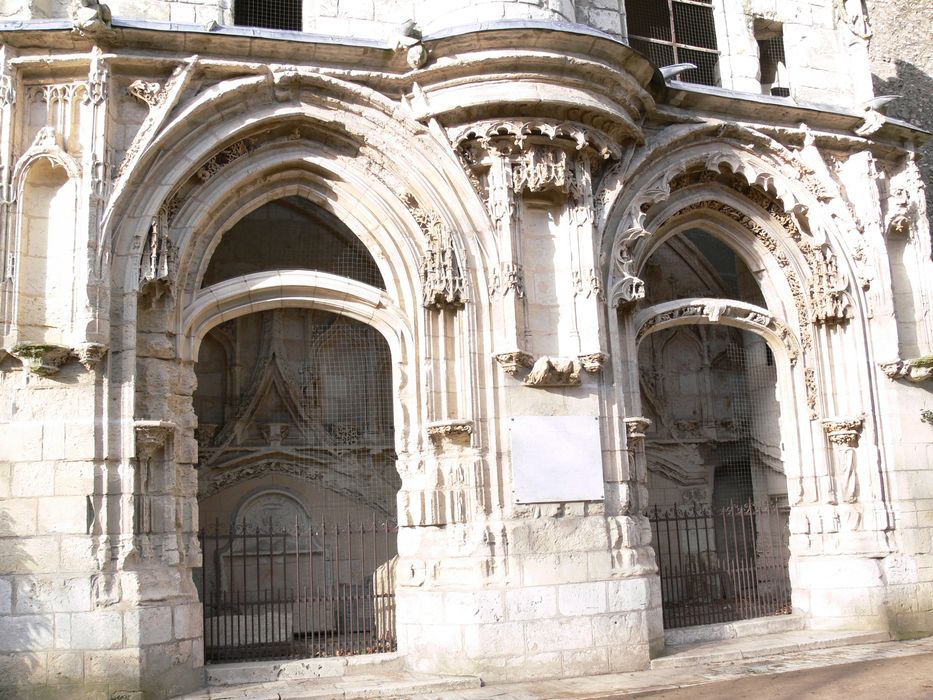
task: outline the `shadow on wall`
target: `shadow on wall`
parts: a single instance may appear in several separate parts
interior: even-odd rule
[[[900,95],[899,99],[889,104],[886,112],[889,116],[907,121],[928,131],[933,131],[933,77],[911,63],[899,60],[895,62],[896,75],[886,80],[876,75],[872,76],[875,95]],[[929,216],[933,216],[933,142],[929,142],[921,151],[923,156],[919,164],[926,186],[927,212]]]
[[[12,500],[0,501],[0,697],[17,697],[11,686],[42,685],[47,682],[46,650],[52,646],[53,628],[53,616],[31,608],[29,596],[25,596],[22,606],[17,599],[17,592],[28,590],[32,584],[32,577],[28,575],[34,567],[36,562],[23,545],[23,537],[18,535],[15,520],[7,508]]]

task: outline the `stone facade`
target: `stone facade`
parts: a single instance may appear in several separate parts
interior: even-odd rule
[[[627,46],[623,0],[304,1],[301,34],[234,27],[231,0],[125,1],[0,1],[0,644],[0,694],[62,697],[168,697],[203,684],[202,612],[193,573],[200,568],[199,517],[229,517],[261,486],[314,505],[326,490],[344,513],[394,510],[399,520],[396,579],[398,648],[412,670],[477,674],[488,680],[559,677],[645,668],[664,643],[658,568],[647,515],[650,505],[685,502],[711,471],[688,446],[733,439],[720,388],[684,391],[670,382],[687,353],[661,349],[664,333],[707,350],[732,330],[770,363],[771,385],[759,387],[761,494],[787,499],[793,607],[815,628],[883,630],[903,637],[933,632],[933,431],[930,231],[917,155],[927,136],[873,104],[864,8],[848,0],[713,0],[720,88],[679,83]],[[380,337],[380,356],[333,351],[379,385],[392,417],[355,433],[338,409],[352,382],[315,385],[302,370],[312,311],[326,321],[364,326]],[[515,449],[532,417],[560,430],[592,420],[594,440],[564,434],[571,455],[546,481]],[[333,455],[359,449],[351,470],[338,479],[322,457],[313,472],[270,455],[296,453],[296,431],[309,428]],[[300,213],[313,235],[330,235],[358,261],[350,272],[331,244],[303,247],[301,226],[262,224],[269,204]],[[760,42],[783,36],[787,98],[764,94]],[[734,289],[694,238],[697,229],[732,252]],[[742,365],[708,361],[695,377],[729,376]],[[667,400],[655,402],[645,379],[653,367]],[[275,231],[282,245],[255,244]]]

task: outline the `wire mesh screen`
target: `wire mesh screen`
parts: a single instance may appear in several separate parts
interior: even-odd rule
[[[234,0],[234,24],[238,26],[297,31],[302,30],[302,0]]]
[[[347,317],[311,309],[278,309],[242,316],[213,329],[203,341],[197,367],[198,385],[193,401],[198,418],[200,504],[204,561],[200,582],[205,619],[206,655],[210,661],[363,653],[394,649],[394,598],[399,477],[396,467],[391,355],[385,339],[371,327]]]
[[[713,13],[712,0],[626,0],[626,16],[629,44],[659,67],[681,63],[692,63],[697,66],[697,70],[684,72],[678,79],[699,84],[718,85],[720,81],[718,68],[719,56]]]
[[[790,612],[788,571],[787,487],[780,452],[780,411],[776,396],[777,377],[773,357],[765,341],[753,333],[715,325],[682,327],[655,332],[643,342],[639,358],[643,376],[643,398],[659,427],[646,443],[654,543],[660,569],[665,626],[679,627]]]
[[[384,281],[372,256],[359,239],[335,216],[303,197],[291,196],[268,203],[246,215],[226,232],[212,257],[202,283],[204,287],[235,277],[256,272],[283,269],[306,269],[324,272],[350,278],[381,289],[385,288]]]

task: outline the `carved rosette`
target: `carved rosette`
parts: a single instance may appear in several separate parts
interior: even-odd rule
[[[71,348],[54,344],[20,343],[10,349],[9,353],[21,361],[23,365],[30,373],[42,376],[50,376],[56,374],[71,354]]]
[[[136,454],[138,459],[142,461],[148,461],[158,452],[166,447],[170,437],[174,435],[177,426],[172,422],[166,421],[138,421],[133,425],[136,439]]]
[[[534,361],[533,356],[523,351],[518,350],[509,352],[496,354],[494,358],[507,374],[514,376],[518,374],[521,369],[527,369],[532,367]]]

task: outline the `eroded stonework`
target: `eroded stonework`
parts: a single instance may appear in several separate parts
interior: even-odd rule
[[[718,0],[718,91],[683,82],[626,45],[626,5],[576,1],[458,3],[394,3],[320,3],[292,29],[335,33],[330,38],[233,26],[232,2],[75,2],[0,3],[0,210],[0,695],[19,692],[71,697],[181,694],[204,683],[204,590],[254,597],[257,590],[216,572],[261,553],[261,545],[202,546],[205,525],[221,532],[383,521],[393,533],[378,557],[332,556],[324,540],[282,541],[336,587],[389,594],[361,617],[392,610],[371,627],[382,649],[395,642],[409,670],[480,675],[487,681],[643,670],[664,647],[663,606],[680,603],[660,584],[671,553],[652,531],[662,512],[747,501],[779,513],[778,527],[757,527],[756,538],[779,543],[794,610],[820,629],[873,629],[907,636],[933,632],[930,471],[931,246],[917,152],[927,136],[872,105],[864,13],[859,2]],[[586,420],[594,439],[556,432],[573,460],[545,486],[596,482],[601,498],[518,501],[516,484],[536,471],[514,461],[520,418]],[[779,35],[788,48],[773,83],[765,81],[757,43]],[[713,537],[684,554],[696,567],[714,564],[730,542]]]

